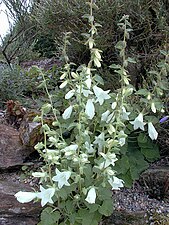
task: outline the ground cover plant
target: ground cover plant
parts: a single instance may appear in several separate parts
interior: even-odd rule
[[[43,70],[37,67],[37,72],[44,78],[40,85],[45,89],[49,99],[47,103],[42,106],[41,111],[41,115],[36,117],[35,121],[41,122],[44,136],[44,141],[37,144],[35,147],[44,160],[45,164],[40,170],[33,173],[32,176],[40,178],[39,185],[40,191],[28,192],[18,192],[14,196],[22,203],[40,199],[42,207],[47,206],[42,212],[39,225],[48,224],[73,225],[98,225],[104,216],[110,216],[113,209],[112,194],[112,190],[117,190],[125,185],[127,186],[131,185],[132,181],[138,178],[139,173],[146,168],[147,164],[145,158],[150,162],[159,157],[158,149],[154,145],[153,140],[156,140],[158,135],[154,125],[158,123],[157,113],[163,112],[163,105],[160,97],[168,87],[164,85],[167,78],[168,64],[168,51],[162,51],[164,58],[159,64],[158,70],[152,70],[153,81],[150,88],[145,87],[137,91],[130,83],[130,78],[127,68],[130,63],[135,63],[135,60],[127,55],[126,51],[127,45],[132,29],[128,15],[124,15],[120,20],[118,24],[119,29],[123,32],[123,38],[114,46],[121,60],[121,64],[111,64],[110,67],[119,77],[120,83],[120,87],[112,92],[109,90],[104,90],[102,78],[98,75],[97,70],[101,68],[102,56],[101,58],[102,51],[98,49],[95,41],[95,37],[100,26],[94,19],[93,10],[97,10],[97,6],[92,0],[86,4],[89,6],[89,13],[83,16],[89,26],[89,32],[84,34],[86,38],[85,43],[89,48],[90,56],[89,63],[76,66],[76,64],[70,62],[66,50],[69,44],[69,33],[65,35],[63,52],[64,54],[65,64],[61,72],[60,80],[61,82],[59,89],[63,90],[65,103],[61,112],[57,108],[54,104],[53,97],[47,86],[49,78]],[[52,127],[45,123],[45,116],[52,115],[53,120]]]

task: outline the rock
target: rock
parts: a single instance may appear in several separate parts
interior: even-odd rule
[[[0,124],[0,169],[7,169],[11,167],[17,166],[23,164],[24,160],[35,150],[24,146],[23,146],[20,140],[19,136],[19,132],[12,127],[9,126],[4,124]]]
[[[43,133],[42,135],[40,131],[41,125],[41,123],[39,122],[34,122],[33,120],[38,114],[34,112],[28,112],[24,117],[19,129],[19,135],[23,145],[26,146],[30,147],[34,147],[36,144],[42,140],[43,140]]]
[[[40,203],[35,203],[31,202],[29,203],[23,204],[17,201],[17,199],[13,195],[19,191],[31,191],[31,190],[28,184],[25,184],[19,181],[19,177],[15,174],[1,174],[0,177],[0,200],[1,198],[0,205],[0,224],[3,225],[33,225],[37,224],[39,215],[42,208],[41,209]]]
[[[31,111],[33,112],[29,112],[24,115],[24,117],[21,123],[19,130],[20,139],[21,139],[23,145],[30,147],[34,147],[37,143],[43,141],[44,135],[41,131],[41,122],[34,122],[34,118],[37,116],[40,116],[40,114],[39,112],[35,112]],[[51,118],[44,118],[44,124],[47,124],[50,128],[52,125],[53,119]]]
[[[53,65],[54,66],[60,67],[61,65],[61,61],[58,59],[54,57],[50,59],[45,58],[47,59],[39,60],[41,59],[37,60],[33,60],[21,63],[21,66],[25,69],[30,71],[31,67],[34,66],[38,66],[38,67],[43,69],[46,70],[52,69]]]
[[[106,219],[104,225],[135,225],[158,224],[163,224],[167,225],[169,220],[169,206],[168,202],[169,196],[169,170],[168,163],[166,163],[166,166],[158,166],[157,162],[148,169],[143,172],[140,177],[139,180],[135,181],[135,182],[131,188],[123,188],[117,191],[113,191],[114,205],[115,209],[113,213],[110,218]]]
[[[1,215],[0,218],[0,224],[3,225],[37,225],[38,221],[37,219],[30,217],[31,218],[27,217],[17,217],[13,216]]]
[[[151,197],[149,198],[154,198],[160,200],[162,200],[166,198],[169,199],[169,167],[168,165],[166,166],[158,166],[154,168],[151,168],[147,170],[143,173],[142,174],[140,178],[140,182],[144,188],[146,193]]]
[[[147,224],[145,216],[145,212],[130,212],[130,213],[124,210],[125,211],[119,211],[115,210],[110,218],[105,221],[104,224],[105,225],[143,225]]]

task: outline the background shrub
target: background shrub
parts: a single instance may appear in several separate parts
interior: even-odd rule
[[[154,64],[159,57],[159,49],[167,48],[167,41],[169,29],[169,8],[166,0],[160,0],[154,1],[148,0],[140,0],[136,1],[130,0],[98,0],[97,3],[99,10],[96,10],[95,17],[97,22],[103,26],[99,28],[99,34],[96,40],[96,44],[103,50],[103,67],[105,68],[112,63],[119,62],[120,60],[114,48],[115,44],[121,38],[122,34],[117,25],[118,21],[124,14],[128,14],[132,23],[133,31],[128,42],[128,49],[127,54],[137,60],[137,64],[128,69],[131,75],[132,82],[137,88],[141,85],[144,78],[146,79],[146,71]],[[33,13],[38,29],[41,34],[48,35],[55,40],[59,52],[59,46],[62,45],[63,33],[68,32],[72,32],[71,38],[71,46],[69,46],[68,54],[71,60],[74,60],[77,64],[88,61],[89,53],[87,49],[84,45],[84,39],[81,34],[86,32],[88,25],[85,19],[80,15],[84,15],[86,11],[86,1],[76,0],[42,0],[39,4],[37,3]],[[118,85],[118,81],[117,77],[112,77],[108,72],[106,75],[107,84],[113,83],[117,81],[114,85]]]

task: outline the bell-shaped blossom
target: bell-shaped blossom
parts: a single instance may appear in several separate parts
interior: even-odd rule
[[[116,107],[117,106],[117,102],[113,102],[111,106],[112,109],[114,110]]]
[[[129,117],[128,117],[130,114],[130,112],[127,112],[125,108],[126,107],[122,107],[122,119],[125,120],[129,120]]]
[[[32,176],[39,178],[43,178],[47,176],[47,173],[45,172],[36,172],[32,173]]]
[[[118,135],[119,138],[119,142],[120,146],[126,145],[125,144],[127,135],[125,134],[123,130],[121,130]]]
[[[117,161],[117,159],[115,153],[111,153],[109,152],[106,154],[101,152],[100,155],[102,155],[103,159],[104,157],[104,162],[101,163],[100,167],[102,168],[106,168],[110,165],[114,165],[113,166],[115,165],[115,161]]]
[[[110,111],[108,110],[104,112],[101,117],[101,121],[106,121],[110,113]]]
[[[134,121],[130,122],[130,123],[134,125],[134,130],[138,129],[139,128],[142,130],[144,130],[144,125],[147,124],[143,122],[143,115],[141,112],[135,119]]]
[[[93,102],[93,100],[92,99],[88,99],[88,100],[85,107],[85,112],[89,118],[89,119],[93,119],[93,118],[95,114],[95,108]]]
[[[77,144],[73,144],[69,146],[68,146],[61,150],[64,152],[65,152],[65,156],[70,156],[76,154],[76,150],[78,149],[78,145]]]
[[[158,134],[155,128],[151,122],[149,122],[148,125],[148,132],[149,136],[152,140],[156,140],[158,136]]]
[[[75,95],[75,90],[73,89],[71,90],[65,95],[65,99],[71,99],[69,98],[73,97],[74,93]]]
[[[52,161],[52,162],[56,164],[60,164],[59,161],[60,156],[58,155],[58,151],[57,150],[47,149],[46,151],[46,155],[47,159]]]
[[[78,84],[77,86],[77,91],[75,92],[80,93],[81,93],[86,97],[87,97],[91,94],[93,94],[93,92],[88,89],[85,89],[84,85],[83,84],[81,88]]]
[[[93,153],[94,151],[93,144],[90,144],[90,143],[86,141],[85,144],[85,148],[89,154]]]
[[[161,118],[159,122],[162,123],[163,123],[168,120],[169,116],[164,116],[166,117]]]
[[[91,85],[92,81],[90,75],[88,75],[86,81],[85,79],[85,83],[89,90],[91,87]],[[88,69],[89,69],[89,68],[88,67]]]
[[[114,120],[114,112],[112,112],[112,113],[108,115],[106,122],[107,124],[111,122],[109,121],[113,122]]]
[[[98,151],[101,152],[105,142],[105,136],[103,131],[99,136],[95,137],[95,142],[94,140],[93,144],[98,144],[99,148],[98,146]]]
[[[85,164],[86,163],[90,163],[90,161],[88,159],[88,155],[84,153],[83,153],[79,155],[80,161],[81,163]]]
[[[96,191],[94,187],[92,187],[88,192],[87,197],[85,199],[88,203],[93,204],[95,203],[96,197]]]
[[[112,188],[112,190],[120,190],[120,188],[124,186],[124,184],[123,186],[124,181],[120,179],[115,176],[113,176],[113,180],[111,177],[108,181]]]
[[[46,205],[48,203],[54,204],[52,203],[54,203],[52,199],[53,195],[54,197],[55,192],[55,188],[48,188],[46,189],[41,186],[40,187],[40,191],[42,192],[38,192],[37,195],[38,198],[41,199],[41,205],[42,207]]]
[[[66,186],[70,186],[70,184],[68,182],[69,177],[70,179],[71,173],[70,171],[61,172],[56,168],[55,172],[56,170],[56,176],[55,176],[51,179],[56,182],[58,182],[58,188],[61,189],[64,185]]]
[[[74,107],[70,106],[66,109],[65,109],[64,113],[62,115],[63,119],[65,119],[65,120],[70,118],[70,117],[72,113],[73,108]]]
[[[68,82],[67,80],[63,82],[59,87],[61,89],[63,89],[65,87],[67,87],[65,86],[69,83]]]
[[[111,98],[109,94],[107,94],[111,91],[109,90],[105,91],[95,85],[93,88],[94,93],[97,98],[96,102],[99,102],[100,105],[102,105],[106,99],[110,99]]]
[[[153,101],[151,104],[151,110],[155,113],[156,113],[156,109],[155,104]]]
[[[29,192],[24,192],[20,191],[18,192],[14,195],[20,203],[26,203],[31,201],[37,197],[37,193]]]

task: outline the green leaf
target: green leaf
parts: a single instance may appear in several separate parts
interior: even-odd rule
[[[123,156],[119,159],[118,160],[116,163],[115,168],[116,172],[117,170],[119,174],[120,173],[125,174],[126,172],[127,171],[128,171],[130,167],[129,160],[128,156],[126,155]]]
[[[56,222],[58,222],[61,216],[59,212],[57,211],[53,211],[53,208],[49,207],[48,207],[44,209],[41,214],[41,221],[39,225],[56,225]]]
[[[64,200],[68,199],[67,198],[67,193],[65,189],[66,188],[61,188],[57,193],[57,195],[63,199]]]
[[[41,109],[44,114],[46,114],[50,112],[52,107],[51,104],[47,103],[43,105]]]
[[[84,214],[82,218],[82,225],[98,225],[101,219],[101,217],[99,213],[98,212],[92,213],[87,212],[87,214]]]
[[[149,164],[145,161],[143,156],[139,150],[135,151],[135,154],[133,151],[131,155],[130,153],[129,159],[130,167],[130,171],[132,179],[135,180],[139,178],[140,173],[146,169],[147,169]]]
[[[67,200],[65,204],[67,212],[71,213],[70,214],[74,212],[74,208],[72,206],[72,201],[71,200]]]
[[[28,166],[22,166],[21,170],[22,168],[22,171],[26,171],[28,168]]]
[[[98,196],[99,200],[104,201],[104,200],[108,200],[112,198],[112,191],[108,189],[103,187],[99,187],[98,190]]]
[[[39,85],[36,87],[39,89],[44,88],[46,85],[46,80],[42,81],[41,81]]]
[[[89,209],[89,213],[92,213],[98,210],[99,205],[97,204],[90,204],[86,202],[85,204],[86,204]]]
[[[119,176],[119,178],[120,178],[125,181],[124,182],[125,187],[130,188],[132,187],[133,181],[132,177],[131,176],[130,170],[126,171],[126,173]]]
[[[141,89],[137,91],[136,94],[145,96],[148,95],[149,91],[146,89]]]
[[[50,131],[50,126],[49,128],[48,124],[44,124],[42,127],[42,130],[45,131]]]
[[[112,63],[109,67],[113,69],[121,69],[121,65],[113,64]]]
[[[157,145],[152,145],[151,147],[153,148],[141,148],[141,151],[142,153],[148,161],[153,162],[155,160],[159,159],[160,157],[159,150]]]
[[[99,83],[99,84],[104,85],[104,81],[101,76],[100,76],[96,74],[94,77],[94,80]]]
[[[136,63],[135,59],[130,57],[129,58],[128,56],[127,61],[131,63]]]
[[[137,139],[138,140],[138,144],[139,143],[147,144],[148,140],[148,138],[146,134],[144,133],[140,133]]]
[[[91,186],[93,182],[93,177],[92,179],[93,173],[91,167],[92,166],[88,164],[87,166],[86,164],[83,170],[84,173],[86,177],[85,178],[85,185],[86,187]]]
[[[125,48],[126,46],[126,42],[122,41],[119,41],[115,46],[115,48],[121,50]]]
[[[113,204],[112,199],[107,200],[103,201],[103,204],[101,205],[99,209],[99,213],[100,213],[105,216],[110,216],[112,214],[113,210]]]
[[[81,225],[91,225],[95,224],[93,225],[98,225],[99,220],[98,222],[97,219],[97,212],[93,213],[89,213],[88,209],[80,209],[78,213],[79,220],[80,218],[82,221]]]

